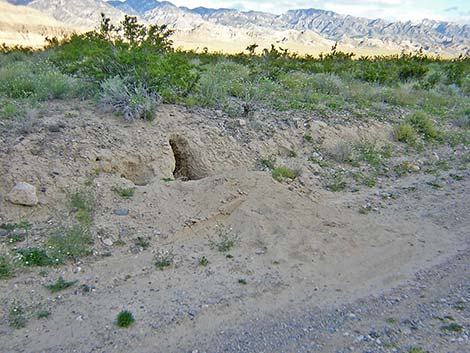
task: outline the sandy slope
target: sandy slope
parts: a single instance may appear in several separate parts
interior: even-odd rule
[[[0,335],[4,352],[103,352],[179,352],[206,346],[209,351],[216,351],[215,346],[205,345],[215,339],[215,333],[236,327],[241,331],[247,321],[260,317],[265,320],[281,310],[331,306],[389,289],[405,281],[417,271],[439,263],[469,244],[468,227],[469,190],[468,171],[463,182],[450,182],[444,190],[435,190],[424,183],[426,176],[416,176],[385,185],[383,190],[366,189],[358,193],[330,193],[319,188],[312,173],[299,158],[300,181],[288,184],[274,181],[268,172],[258,170],[256,161],[271,147],[292,144],[305,133],[304,126],[275,130],[271,136],[262,136],[261,131],[242,126],[212,111],[200,113],[178,106],[162,106],[155,122],[129,124],[79,102],[66,105],[51,103],[47,115],[41,119],[30,134],[20,137],[12,130],[0,137],[0,196],[4,196],[18,179],[34,183],[40,190],[40,206],[33,208],[12,205],[0,198],[0,222],[13,222],[26,217],[33,225],[32,243],[40,243],[57,225],[72,222],[73,216],[67,208],[67,192],[85,188],[97,199],[94,220],[95,254],[79,263],[49,270],[46,277],[39,276],[40,269],[27,270],[8,280],[0,282]],[[381,131],[380,138],[387,139],[387,126],[366,122],[355,128],[319,122],[311,125],[312,133],[325,135],[325,145],[346,131],[360,129],[357,135]],[[177,162],[171,140],[186,148],[185,152],[196,180],[167,182],[161,178],[170,178]],[[30,318],[26,328],[17,331],[8,326],[6,315],[14,299],[27,307]],[[240,239],[229,257],[210,247],[210,239],[215,239],[221,226]],[[77,286],[53,296],[43,285],[54,281],[60,275],[95,289],[85,294]],[[357,212],[366,199],[379,199],[382,191],[395,194],[383,210],[365,215]],[[163,272],[154,268],[155,251],[173,249],[176,264]],[[129,330],[117,329],[114,323],[117,312],[127,308],[133,312],[137,321]],[[134,185],[138,188],[133,198],[125,200],[116,195],[112,187]],[[151,249],[142,252],[132,244],[137,236],[150,237]],[[51,310],[51,319],[37,320],[33,314],[40,309]],[[114,213],[117,208],[128,208],[129,216],[119,216]],[[200,256],[206,256],[210,263],[207,267],[198,266]],[[125,242],[126,246],[106,245],[107,240]],[[11,246],[1,242],[3,252]],[[409,185],[415,185],[419,191],[412,192]],[[455,216],[463,223],[456,227]],[[240,284],[238,279],[246,279],[247,285]]]

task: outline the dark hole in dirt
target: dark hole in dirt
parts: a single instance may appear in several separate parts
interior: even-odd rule
[[[196,157],[190,148],[188,141],[184,137],[176,135],[170,138],[169,142],[173,152],[175,160],[175,168],[173,172],[174,177],[178,179],[187,180],[196,180],[204,178],[206,175],[204,170],[198,162]]]

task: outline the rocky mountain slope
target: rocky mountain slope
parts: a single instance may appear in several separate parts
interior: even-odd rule
[[[106,1],[98,0],[72,1],[57,0],[7,0],[11,3],[35,8],[73,27],[90,28],[98,24],[102,11],[114,20],[119,20],[125,13],[137,16],[143,21],[150,23],[166,23],[176,30],[175,43],[186,49],[194,49],[206,47],[212,50],[221,50],[229,52],[240,52],[249,44],[256,43],[262,48],[275,44],[297,52],[315,54],[327,50],[337,41],[341,50],[354,51],[359,54],[382,54],[397,53],[403,50],[414,51],[422,48],[428,53],[446,56],[455,56],[470,52],[470,26],[430,20],[424,20],[419,23],[405,22],[390,22],[379,19],[369,19],[338,14],[333,12],[315,9],[306,9],[292,10],[280,15],[253,11],[244,12],[232,9],[219,9],[178,7],[167,1],[147,0]]]
[[[16,6],[0,0],[0,44],[4,43],[7,45],[28,45],[39,46],[44,44],[45,36],[60,36],[66,33],[70,32],[70,28],[65,24],[52,17],[31,8],[23,6]]]

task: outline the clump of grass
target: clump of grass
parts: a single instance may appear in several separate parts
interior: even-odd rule
[[[172,250],[159,250],[155,256],[155,260],[154,265],[155,263],[156,268],[162,270],[172,265],[174,261],[174,255]]]
[[[238,236],[232,233],[232,229],[227,229],[222,225],[217,225],[217,234],[215,238],[209,239],[209,245],[213,248],[221,252],[227,252],[231,250],[236,244],[239,240]]]
[[[310,134],[306,133],[306,135],[305,133],[303,137],[304,139],[304,140],[310,143],[314,141],[314,139]]]
[[[279,166],[281,167],[277,167],[272,170],[272,177],[277,181],[281,182],[287,179],[295,179],[297,175],[296,172],[289,168],[285,166]]]
[[[164,182],[172,182],[176,180],[173,178],[162,178],[161,180]]]
[[[351,162],[353,159],[353,147],[351,143],[350,142],[340,141],[330,150],[328,151],[328,155],[335,161],[339,163]]]
[[[66,289],[72,286],[79,281],[75,280],[76,281],[66,281],[62,278],[64,277],[59,277],[59,278],[55,283],[48,285],[44,286],[48,289],[53,293],[55,293]]]
[[[76,217],[77,221],[81,223],[82,225],[87,226],[91,225],[93,219],[94,203],[91,197],[83,192],[74,192],[70,197],[70,205],[76,213]]]
[[[0,256],[0,279],[6,279],[12,277],[13,273],[13,270],[11,265],[7,258],[4,256]]]
[[[206,267],[209,263],[209,262],[206,256],[201,256],[203,257],[199,258],[198,262],[200,266]]]
[[[21,305],[17,304],[15,304],[10,308],[8,316],[8,320],[9,326],[16,329],[20,329],[26,327],[27,320],[26,318],[26,314],[24,309]]]
[[[441,329],[441,330],[453,332],[462,332],[464,327],[456,323],[450,323],[450,324],[442,326]]]
[[[415,129],[418,133],[422,134],[425,140],[432,140],[440,138],[440,135],[431,119],[424,113],[420,112],[416,112],[411,115],[407,120]]]
[[[113,190],[114,191],[120,196],[124,198],[130,198],[134,196],[135,191],[135,187],[125,188],[118,187],[114,187]]]
[[[336,192],[341,191],[345,189],[347,185],[346,181],[342,173],[335,173],[327,186],[330,191]]]
[[[238,283],[243,285],[247,285],[247,283],[248,283],[246,279],[242,278],[243,279],[240,279],[239,278]]]
[[[122,310],[117,316],[116,322],[117,326],[122,328],[126,328],[132,325],[135,321],[135,319],[133,315],[130,311],[126,310]]]
[[[412,126],[408,123],[401,123],[401,124],[395,127],[393,131],[394,138],[399,142],[401,142],[406,143],[411,145],[415,144],[417,139],[417,135],[415,131]]]
[[[43,319],[47,318],[51,315],[50,311],[46,310],[40,310],[36,315],[37,318],[39,319]]]
[[[422,348],[416,347],[411,347],[408,351],[408,353],[425,353],[425,352]]]
[[[18,258],[24,265],[29,266],[49,266],[55,263],[53,259],[47,254],[46,250],[39,248],[35,247],[26,248],[17,250]]]
[[[139,236],[134,240],[134,244],[139,247],[143,249],[144,250],[148,249],[150,247],[150,243],[146,238]]]

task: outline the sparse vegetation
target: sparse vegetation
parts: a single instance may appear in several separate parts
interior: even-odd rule
[[[76,281],[66,281],[62,278],[64,277],[59,277],[55,283],[48,285],[44,286],[48,289],[53,293],[55,293],[66,289],[72,286],[78,282]]]
[[[113,190],[114,191],[120,196],[124,198],[131,198],[133,197],[135,192],[135,188],[134,187],[126,188],[118,187],[114,187]]]
[[[84,226],[89,226],[93,220],[94,202],[89,193],[81,192],[74,192],[70,197],[70,205],[72,209],[75,213],[75,216],[78,222]]]
[[[281,182],[287,179],[292,179],[290,180],[296,179],[297,175],[295,171],[285,166],[279,166],[281,167],[277,167],[272,170],[272,177],[277,181]]]
[[[198,262],[200,266],[206,267],[209,263],[209,262],[206,256],[203,256],[199,258]]]
[[[80,226],[75,226],[58,230],[47,239],[48,252],[50,257],[54,258],[56,263],[61,263],[68,259],[76,259],[80,257],[87,256],[91,251],[91,245],[93,244],[93,240],[87,229]]]
[[[27,320],[26,315],[26,313],[23,307],[19,304],[14,304],[10,309],[8,315],[8,320],[9,326],[15,329],[20,329],[26,327]]]
[[[157,269],[162,270],[172,265],[174,261],[174,255],[172,250],[160,250],[156,252],[154,263]]]
[[[51,314],[50,311],[46,310],[40,310],[36,315],[37,318],[40,319],[44,319],[49,318]]]
[[[453,332],[458,332],[456,333],[463,331],[463,326],[460,325],[456,323],[450,323],[450,324],[442,326],[441,329],[441,330]]]
[[[10,263],[10,262],[6,256],[1,256],[0,254],[0,280],[10,278],[13,274],[13,269]]]
[[[215,237],[209,239],[209,244],[212,248],[217,250],[221,252],[227,252],[231,250],[235,246],[239,240],[238,236],[233,233],[231,228],[228,229],[222,225],[218,224],[217,227],[217,233]]]
[[[134,244],[139,247],[143,249],[144,250],[148,249],[150,246],[150,242],[146,238],[139,236],[134,240]]]
[[[130,311],[126,310],[123,310],[125,311],[121,311],[117,316],[116,323],[116,325],[121,328],[126,328],[132,325],[135,321],[135,319],[133,315]]]

